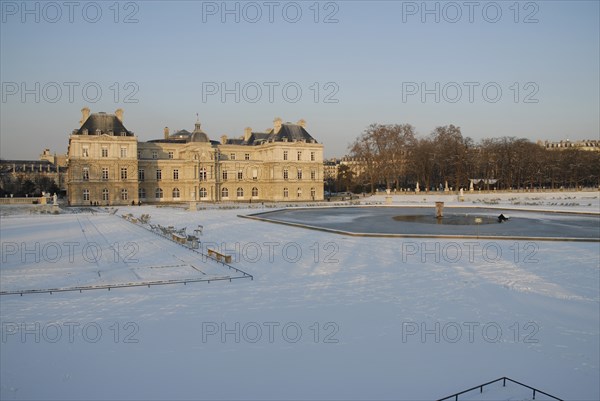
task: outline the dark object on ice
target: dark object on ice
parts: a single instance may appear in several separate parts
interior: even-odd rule
[[[505,214],[500,214],[498,217],[498,222],[501,223],[505,221],[508,221],[509,219],[509,217],[504,215]]]

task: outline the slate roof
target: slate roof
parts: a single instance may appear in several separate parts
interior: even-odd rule
[[[282,124],[281,128],[277,134],[272,134],[269,139],[272,139],[277,142],[282,141],[286,138],[288,142],[300,141],[304,140],[307,142],[316,141],[302,126],[290,123]]]
[[[102,112],[94,113],[90,115],[79,129],[74,132],[75,135],[83,135],[85,130],[87,130],[87,135],[100,135],[104,134],[118,136],[122,136],[123,132],[127,136],[134,136],[133,131],[128,131],[120,120],[113,114],[109,114]]]

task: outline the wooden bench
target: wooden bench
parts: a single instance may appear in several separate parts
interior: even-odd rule
[[[225,263],[231,263],[232,259],[232,256],[223,254],[217,251],[212,249],[208,249],[208,256],[216,257],[217,261],[222,261],[220,260],[224,259]]]
[[[172,233],[172,238],[175,242],[186,245],[185,244],[187,239],[186,236],[182,236],[182,235],[176,233]]]

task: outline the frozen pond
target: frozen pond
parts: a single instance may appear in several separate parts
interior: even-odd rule
[[[600,240],[600,216],[588,214],[574,214],[490,208],[448,207],[444,208],[444,217],[436,220],[434,207],[341,207],[333,208],[288,209],[252,215],[268,221],[297,224],[329,230],[376,235],[381,234],[448,236],[457,235],[473,236],[559,238],[579,238],[591,240]],[[502,223],[497,222],[500,214],[509,215],[509,220]]]

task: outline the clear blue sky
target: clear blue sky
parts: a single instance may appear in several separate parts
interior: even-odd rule
[[[163,127],[192,130],[198,113],[202,126],[212,139],[242,135],[245,127],[261,130],[270,127],[275,116],[292,122],[305,118],[308,131],[325,146],[325,157],[343,156],[349,143],[371,123],[411,123],[423,136],[439,125],[455,124],[462,128],[463,135],[476,138],[511,136],[539,139],[599,139],[600,14],[598,1],[476,2],[393,2],[340,1],[334,2],[215,2],[173,2],[151,1],[111,2],[76,2],[71,10],[61,1],[55,3],[2,1],[0,72],[2,91],[0,117],[1,157],[7,159],[35,159],[46,146],[56,153],[66,153],[69,132],[78,127],[81,107],[87,106],[94,112],[124,108],[124,124],[142,140],[161,138]],[[222,84],[230,90],[222,100]]]

